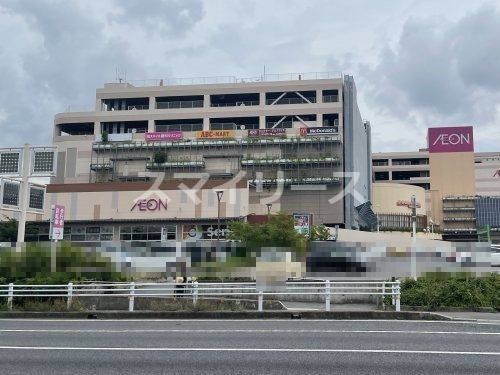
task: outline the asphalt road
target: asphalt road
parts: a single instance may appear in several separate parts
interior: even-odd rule
[[[104,321],[100,320],[0,320],[0,374],[7,374],[252,374],[434,374],[500,374],[500,324],[464,322],[375,321],[241,320],[195,320]]]

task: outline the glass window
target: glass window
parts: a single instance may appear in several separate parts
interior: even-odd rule
[[[151,241],[160,241],[161,239],[161,233],[148,233],[148,240]]]
[[[127,234],[121,233],[120,236],[120,240],[125,241],[131,241],[131,234]]]
[[[99,234],[87,234],[86,239],[86,241],[99,241],[100,237]]]
[[[20,152],[18,151],[16,152],[1,152],[0,155],[0,173],[6,174],[9,173],[15,173],[19,172],[20,156]]]
[[[20,184],[16,182],[6,181],[4,182],[3,191],[3,204],[7,205],[18,206],[19,202],[19,192]]]
[[[112,241],[113,239],[113,234],[101,234],[100,236],[100,240],[103,241]]]
[[[147,233],[133,233],[132,236],[132,240],[135,241],[147,241]]]
[[[30,187],[29,198],[29,207],[35,209],[43,209],[44,199],[44,189],[35,187]]]

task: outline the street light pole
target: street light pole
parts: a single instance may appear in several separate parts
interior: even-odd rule
[[[223,193],[223,191],[221,190],[217,190],[219,191],[216,191],[218,201],[217,214],[217,241],[221,240],[220,239],[220,204]]]
[[[27,210],[29,206],[29,179],[31,166],[31,162],[30,145],[25,143],[23,151],[22,171],[21,176],[22,177],[21,182],[19,198],[20,215],[18,225],[17,242],[20,243],[25,241],[25,231],[27,214]]]

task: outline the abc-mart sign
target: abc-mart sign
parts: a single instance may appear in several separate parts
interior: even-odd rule
[[[474,152],[473,133],[473,126],[465,126],[463,127],[452,127],[430,128],[428,130],[428,143],[429,153],[438,153],[461,152]]]

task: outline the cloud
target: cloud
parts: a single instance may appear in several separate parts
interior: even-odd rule
[[[493,5],[479,6],[470,2],[459,4],[455,1],[405,0],[395,3],[389,0],[371,1],[293,0],[109,0],[105,1],[63,0],[0,1],[0,70],[2,74],[0,93],[0,147],[19,146],[26,142],[41,144],[51,144],[53,116],[69,106],[93,106],[96,88],[114,80],[116,67],[125,72],[128,79],[231,75],[250,77],[260,75],[265,64],[267,73],[322,71],[342,71],[355,77],[362,116],[372,122],[374,150],[414,149],[425,146],[425,131],[429,125],[473,123],[476,127],[476,138],[483,148],[491,148],[500,137],[494,130],[499,121],[500,50],[497,46],[500,35],[500,17],[498,8]]]
[[[422,18],[412,17],[405,22],[398,42],[393,49],[386,45],[380,53],[379,62],[373,67],[361,66],[360,70],[368,86],[366,97],[367,105],[375,109],[374,112],[387,121],[400,123],[400,130],[395,133],[399,135],[410,128],[422,135],[428,126],[444,124],[475,124],[476,132],[480,133],[498,120],[496,106],[500,99],[500,50],[498,46],[500,39],[500,10],[488,4],[454,22],[448,21],[442,17]],[[380,124],[384,134],[390,131],[387,125]]]
[[[4,77],[0,94],[0,124],[3,135],[0,139],[0,146],[18,146],[26,142],[37,144],[50,144],[52,135],[52,120],[54,115],[65,110],[68,106],[89,108],[94,104],[95,89],[115,79],[115,69],[122,66],[130,77],[149,77],[149,72],[161,70],[166,73],[169,69],[160,50],[149,59],[139,50],[142,44],[130,42],[135,33],[130,31],[130,25],[135,25],[137,33],[143,37],[153,32],[167,31],[163,38],[185,34],[202,15],[201,1],[169,1],[151,2],[156,6],[144,6],[135,1],[108,2],[103,5],[84,1],[38,0],[0,3],[0,33],[3,37],[0,46],[0,68]]]

